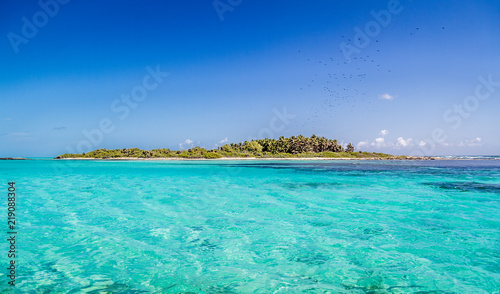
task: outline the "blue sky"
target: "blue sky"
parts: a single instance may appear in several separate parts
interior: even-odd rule
[[[245,1],[231,0],[209,1],[103,1],[51,0],[31,1],[7,0],[0,3],[1,40],[0,45],[0,156],[55,156],[72,150],[81,152],[99,148],[186,148],[195,145],[211,148],[229,142],[239,142],[251,138],[314,134],[353,143],[359,150],[404,154],[442,155],[447,154],[500,154],[500,142],[500,5],[499,1],[313,1]]]

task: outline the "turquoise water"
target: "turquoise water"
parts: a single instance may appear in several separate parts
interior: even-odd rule
[[[500,287],[500,160],[462,161],[317,161],[313,162],[283,161],[242,162],[94,161],[31,160],[27,161],[0,161],[0,187],[6,197],[8,181],[16,181],[18,220],[18,270],[16,287],[7,286],[6,269],[0,272],[0,292],[39,293],[496,293]],[[3,240],[2,267],[7,268],[7,242]]]

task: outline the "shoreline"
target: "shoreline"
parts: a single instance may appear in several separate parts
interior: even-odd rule
[[[375,157],[359,158],[340,157],[338,158],[323,157],[279,158],[280,157],[272,158],[244,157],[226,157],[210,159],[204,158],[190,158],[168,157],[147,158],[135,157],[100,158],[88,158],[84,157],[72,158],[44,158],[50,160],[77,160],[116,161],[333,161],[337,160],[344,161],[354,160],[365,161],[413,161],[418,160],[422,161],[433,160],[440,160],[445,161],[456,160],[465,161],[474,160],[472,161],[481,160],[500,160],[500,158],[453,158],[440,156],[424,157],[413,157],[409,156],[405,158],[390,157],[392,158],[379,158]],[[33,160],[30,158],[19,158],[5,157],[0,159],[1,160]]]
[[[386,158],[334,158],[316,157],[294,158],[268,158],[246,157],[225,157],[213,159],[199,158],[178,158],[174,157],[170,158],[165,157],[159,158],[122,157],[118,158],[83,158],[85,157],[77,158],[44,158],[47,160],[77,160],[116,161],[333,161],[337,160],[344,161],[354,160],[365,161],[413,161],[418,160],[422,161],[433,160],[449,161],[453,160],[466,161],[489,160],[500,160],[500,158],[452,158],[435,156],[437,157],[430,157]],[[0,161],[5,160],[33,160],[30,158],[0,158]]]
[[[340,160],[379,161],[414,161],[418,160],[423,161],[433,160],[450,161],[454,160],[465,161],[490,160],[500,160],[500,158],[451,158],[442,156],[422,157],[413,157],[409,156],[405,158],[378,158],[374,157],[360,158],[351,158],[347,157],[337,158],[315,157],[293,158],[269,158],[247,157],[226,157],[210,159],[204,158],[189,158],[167,157],[152,158],[130,157],[106,158],[86,158],[82,157],[78,158],[51,158],[54,160],[87,160],[110,161],[184,161],[331,161]]]
[[[298,161],[305,161],[346,160],[390,160],[398,161],[405,160],[451,160],[449,159],[434,157],[425,157],[391,158],[346,158],[348,157],[340,158],[310,157],[298,158],[268,158],[246,157],[224,157],[215,159],[197,158],[174,158],[176,157],[169,158],[165,157],[159,158],[149,158],[127,157],[121,157],[117,158],[53,158],[59,160],[93,160],[116,161],[125,161],[129,160],[148,161],[267,161],[277,160]]]
[[[28,158],[16,157],[3,157],[5,158],[0,158],[0,160],[29,160]]]

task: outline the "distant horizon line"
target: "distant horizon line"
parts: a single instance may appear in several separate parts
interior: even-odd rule
[[[494,155],[490,154],[486,155],[470,154],[459,155],[453,154],[455,155],[451,155],[447,154],[449,155],[434,155],[422,156],[425,157],[500,157],[500,154],[496,154]],[[55,156],[0,156],[0,158],[18,158],[37,159],[37,158],[44,159],[53,159],[58,156],[57,155]],[[370,151],[362,151],[364,152],[368,152],[373,153]]]

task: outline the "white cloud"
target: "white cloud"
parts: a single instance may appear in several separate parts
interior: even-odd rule
[[[222,144],[223,144],[228,142],[228,138],[227,137],[222,140],[217,143]]]
[[[468,146],[469,147],[481,146],[482,137],[476,137],[476,138],[468,140],[465,140],[465,142],[461,142],[457,145],[460,147]]]
[[[378,96],[380,100],[381,99],[388,100],[393,100],[395,97],[387,93],[383,93],[385,94],[382,94]]]
[[[380,147],[385,146],[385,139],[381,137],[377,138],[376,138],[374,142],[371,143],[372,146]]]
[[[180,143],[179,146],[182,149],[187,147],[189,148],[193,147],[193,141],[189,139],[186,139],[184,143]]]
[[[406,139],[406,140],[402,137],[398,137],[400,138],[397,138],[396,146],[399,147],[409,147],[413,146],[413,139],[411,138]]]
[[[398,137],[395,141],[388,139],[389,131],[384,129],[380,131],[379,136],[372,141],[368,140],[362,141],[357,144],[357,148],[361,150],[361,147],[368,148],[366,147],[377,148],[382,148],[387,149],[387,153],[389,149],[395,150],[399,150],[403,148],[410,148],[418,146],[422,147],[427,145],[424,141],[420,141],[410,138]]]
[[[3,120],[8,121],[13,120],[10,118],[6,118]]]
[[[366,141],[362,141],[357,144],[357,149],[359,149],[363,147],[368,145],[368,142]]]

